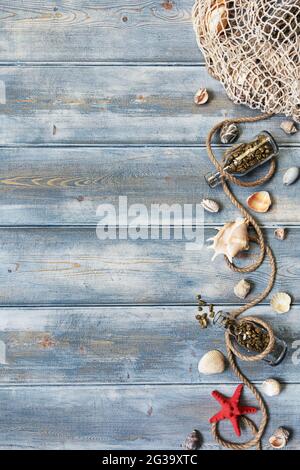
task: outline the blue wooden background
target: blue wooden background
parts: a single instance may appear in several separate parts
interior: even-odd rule
[[[223,207],[219,215],[205,214],[205,236],[211,236],[214,227],[238,215],[219,189],[212,192],[204,183],[203,174],[211,169],[203,146],[208,129],[221,118],[256,114],[230,102],[219,83],[207,75],[190,23],[193,0],[0,0],[0,259],[0,448],[28,449],[179,449],[187,433],[196,428],[203,433],[205,450],[217,448],[211,437],[208,419],[216,410],[216,404],[209,396],[214,387],[230,395],[236,381],[229,369],[222,375],[202,377],[197,372],[198,359],[210,348],[224,349],[222,335],[210,330],[201,334],[195,322],[195,295],[200,291],[211,301],[227,308],[238,303],[232,288],[241,276],[230,273],[222,262],[210,263],[210,252],[187,252],[182,241],[148,240],[99,241],[96,236],[97,206],[102,202],[116,203],[119,195],[127,195],[129,203],[197,203],[205,196],[216,198]],[[287,188],[282,185],[283,171],[300,160],[300,133],[288,137],[279,127],[282,117],[278,116],[267,123],[254,124],[243,129],[243,138],[247,139],[266,126],[278,140],[281,149],[277,176],[264,187],[272,193],[274,201],[271,211],[259,218],[278,260],[278,276],[275,291],[284,290],[293,295],[294,305],[288,315],[272,314],[267,301],[254,311],[271,321],[279,335],[287,340],[289,351],[286,361],[274,370],[263,364],[245,364],[245,370],[259,386],[264,379],[274,375],[286,384],[280,397],[267,399],[272,412],[268,433],[282,424],[294,431],[289,449],[300,449],[299,315],[300,245],[299,183]],[[253,293],[259,292],[268,280],[268,265],[248,277],[255,283]],[[210,103],[200,108],[193,104],[193,94],[201,85],[209,89]],[[288,239],[282,243],[274,239],[273,231],[276,226],[289,227]],[[238,189],[237,194],[244,202],[250,191]],[[230,427],[224,426],[230,438]]]

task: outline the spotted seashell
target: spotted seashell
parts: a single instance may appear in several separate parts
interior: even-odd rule
[[[201,435],[199,431],[195,429],[192,433],[188,434],[183,445],[184,448],[188,450],[198,450],[201,446],[201,442],[202,440]]]
[[[216,201],[208,199],[203,199],[201,203],[201,205],[205,210],[209,212],[216,213],[218,212],[220,208],[218,203]]]
[[[237,125],[233,123],[229,123],[231,124],[225,124],[222,128],[220,132],[220,138],[221,142],[225,144],[234,142],[237,139],[239,135],[239,129]]]

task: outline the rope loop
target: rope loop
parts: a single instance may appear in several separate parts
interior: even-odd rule
[[[272,115],[265,114],[252,117],[226,119],[214,126],[209,133],[207,137],[206,144],[208,155],[211,161],[222,176],[222,186],[225,193],[235,207],[240,211],[243,216],[254,229],[256,236],[249,238],[259,244],[259,252],[256,261],[244,267],[239,267],[229,261],[227,257],[224,257],[227,264],[232,271],[242,273],[247,273],[252,272],[259,268],[267,255],[271,269],[269,282],[264,290],[252,300],[239,308],[230,312],[231,317],[235,318],[264,300],[272,289],[276,278],[276,265],[274,256],[270,248],[266,243],[261,229],[255,219],[236,197],[230,188],[228,182],[243,187],[254,187],[263,184],[267,181],[274,175],[276,168],[275,158],[272,159],[267,173],[262,177],[254,181],[245,182],[230,174],[223,170],[223,164],[218,161],[213,152],[212,147],[212,139],[215,133],[225,124],[255,122],[270,118]],[[269,324],[257,317],[249,316],[239,320],[241,322],[252,321],[260,325],[265,328],[269,335],[269,343],[266,349],[261,353],[257,355],[249,356],[244,355],[234,347],[229,332],[225,332],[225,340],[229,362],[234,373],[250,390],[258,402],[262,414],[262,418],[258,429],[250,418],[244,416],[242,420],[249,427],[253,434],[253,438],[246,442],[242,443],[237,443],[225,440],[220,435],[217,423],[212,424],[212,433],[217,443],[226,448],[237,450],[248,449],[255,446],[257,449],[261,449],[261,439],[268,422],[268,413],[267,408],[260,394],[254,385],[243,374],[236,363],[236,358],[249,362],[254,362],[264,358],[274,349],[275,339],[273,331]]]

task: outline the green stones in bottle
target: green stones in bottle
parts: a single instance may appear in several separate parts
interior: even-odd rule
[[[255,137],[253,141],[236,145],[230,148],[226,153],[226,155],[223,170],[231,175],[239,177],[243,176],[254,169],[263,164],[278,154],[278,147],[274,139],[269,132],[263,131]],[[216,187],[222,180],[222,176],[219,171],[214,173],[208,173],[205,177],[206,181],[211,188]]]

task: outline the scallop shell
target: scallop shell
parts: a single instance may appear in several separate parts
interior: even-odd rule
[[[244,300],[249,293],[251,289],[251,284],[247,281],[243,279],[237,283],[234,288],[234,293],[237,297]]]
[[[216,213],[218,212],[220,208],[218,203],[216,201],[208,199],[203,199],[201,203],[200,203],[203,208],[207,211],[212,213]]]
[[[227,27],[228,23],[228,11],[226,5],[225,0],[216,0],[216,2],[210,7],[206,13],[206,25],[208,32],[212,35],[217,35]]]
[[[230,222],[225,224],[222,228],[217,228],[218,232],[216,236],[207,241],[213,240],[213,244],[207,248],[212,249],[216,252],[215,253],[212,259],[213,261],[217,255],[222,254],[226,255],[229,261],[232,262],[233,257],[235,257],[240,251],[249,249],[248,225],[245,219],[238,219],[234,222]]]
[[[225,358],[223,354],[219,351],[217,350],[212,350],[208,352],[200,359],[200,360],[198,364],[198,369],[199,373],[206,375],[216,374],[224,372],[225,368]]]
[[[292,184],[298,179],[299,175],[299,168],[297,167],[290,167],[285,173],[283,177],[283,183],[286,185],[290,185]]]
[[[225,124],[222,128],[220,132],[220,138],[221,142],[225,144],[234,142],[238,137],[239,135],[239,129],[237,125],[233,123],[228,123],[230,124]]]
[[[262,385],[263,392],[268,396],[271,397],[279,395],[281,392],[281,384],[276,380],[271,378],[266,380],[265,380]]]
[[[288,442],[289,436],[290,434],[288,430],[282,427],[279,427],[278,429],[274,431],[273,435],[270,437],[269,442],[271,446],[275,449],[280,449],[286,446]]]
[[[256,212],[258,212],[262,213],[267,212],[272,203],[270,195],[267,191],[261,191],[254,193],[248,197],[247,202],[248,207]]]
[[[273,310],[278,313],[287,313],[290,309],[291,301],[291,297],[286,293],[280,292],[275,294],[272,298],[270,303]]]

